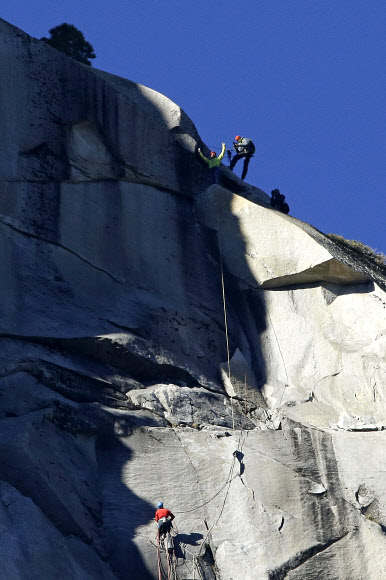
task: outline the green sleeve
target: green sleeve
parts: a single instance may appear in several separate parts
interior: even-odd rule
[[[209,165],[209,162],[207,158],[203,155],[201,151],[198,151],[199,154],[202,159]]]
[[[223,143],[222,148],[222,150],[218,157],[218,159],[220,159],[221,160],[224,156],[226,150],[226,146],[225,143]]]

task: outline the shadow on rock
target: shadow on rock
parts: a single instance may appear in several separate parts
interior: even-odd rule
[[[185,546],[192,546],[196,547],[199,546],[199,540],[203,540],[203,535],[199,533],[192,533],[190,534],[178,534],[174,540],[175,550],[175,554],[177,558],[185,558]]]
[[[122,474],[124,467],[132,459],[132,452],[117,435],[100,432],[97,443],[97,454],[99,473],[99,487],[102,500],[102,514],[105,537],[105,542],[111,567],[119,579],[134,578],[140,578],[144,580],[153,580],[154,575],[149,569],[156,565],[156,550],[151,546],[141,546],[141,550],[135,543],[137,527],[146,525],[154,516],[154,506],[134,494],[122,481]],[[118,423],[119,436],[129,436],[134,425],[130,420],[120,417]],[[151,560],[151,555],[153,557],[148,566],[144,559]]]

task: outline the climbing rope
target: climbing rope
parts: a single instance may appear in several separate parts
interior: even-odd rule
[[[193,512],[198,510],[212,502],[223,490],[230,481],[229,477],[230,478],[233,471],[235,459],[234,455],[233,458],[230,470],[227,478],[225,482],[217,492],[206,501],[200,505],[188,510],[184,511],[178,511],[172,510],[176,514],[184,514]]]
[[[274,326],[271,318],[267,308],[267,314],[273,331],[282,360],[284,369],[285,371],[287,381],[283,389],[278,407],[282,406],[281,405],[284,394],[286,388],[289,387],[289,378],[284,358],[280,345]]]
[[[170,564],[169,560],[170,560],[169,556],[169,552],[167,548],[166,550],[166,554],[167,566],[167,570],[168,580],[170,580]]]
[[[201,570],[198,562],[202,549],[205,545],[210,533],[217,524],[221,517],[223,512],[230,489],[230,486],[233,480],[233,473],[236,457],[234,453],[229,473],[226,482],[216,494],[206,502],[200,506],[183,512],[174,512],[181,514],[191,512],[199,509],[213,500],[223,490],[226,485],[228,486],[221,508],[219,515],[214,523],[208,530],[206,535],[201,544],[197,553],[193,553],[186,549],[186,544],[184,549],[189,552],[193,557],[193,580],[195,580],[195,573],[196,568],[202,580]]]
[[[244,428],[244,424],[246,419],[248,415],[247,414],[247,374],[245,370],[244,385],[244,411],[241,426],[241,433],[243,432]]]
[[[157,532],[157,550],[158,564],[158,568],[159,580],[163,580],[163,571],[161,562],[160,547],[160,543],[159,532]]]
[[[168,580],[178,580],[178,575],[176,569],[176,560],[174,542],[172,534],[169,532],[166,538],[167,542],[166,555],[167,558],[168,572],[169,575]],[[170,541],[170,546],[169,544]]]
[[[161,580],[161,576],[160,559],[160,554],[159,545],[159,541],[157,541],[157,558],[158,568],[159,580]]]
[[[189,553],[192,557],[192,565],[193,576],[192,580],[196,580],[196,571],[197,569],[200,579],[201,580],[205,580],[204,576],[203,578],[201,567],[198,562],[196,553],[193,552],[188,549],[187,550],[186,544],[180,544],[183,551]]]
[[[230,362],[229,339],[226,302],[225,287],[223,265],[222,255],[221,234],[219,216],[218,203],[216,198],[216,210],[218,230],[218,240],[220,263],[222,293],[224,320],[226,340],[227,356],[228,376],[229,382],[232,388],[233,388],[231,380]],[[230,395],[231,405],[232,424],[233,434],[235,431],[234,411],[233,406],[233,397]]]
[[[200,505],[188,510],[182,511],[174,511],[175,514],[184,514],[196,511],[207,505],[211,502],[227,487],[223,502],[218,516],[211,527],[208,530],[206,535],[201,544],[197,553],[193,554],[193,572],[194,576],[193,580],[195,579],[195,570],[197,569],[201,579],[202,577],[200,567],[198,563],[198,559],[202,551],[203,545],[204,547],[211,532],[218,523],[223,513],[230,490],[231,485],[236,476],[233,475],[234,468],[237,457],[237,452],[235,451],[232,456],[232,460],[229,472],[225,482],[217,492],[206,501]],[[243,438],[243,432],[241,430],[236,450],[241,451],[244,441],[242,444],[241,442]]]
[[[224,499],[218,518],[208,530],[206,535],[200,546],[200,547],[197,553],[197,558],[198,558],[201,552],[203,546],[205,545],[208,538],[210,534],[213,529],[217,524],[221,517],[224,509],[225,507],[226,501],[229,494],[230,488],[232,481],[232,476],[236,457],[234,454],[231,468],[230,473],[228,479],[229,481],[227,490]]]
[[[218,523],[224,511],[227,499],[230,491],[230,487],[234,478],[233,474],[236,458],[238,458],[236,451],[234,451],[232,461],[228,476],[225,482],[217,492],[207,500],[194,508],[183,511],[175,511],[176,514],[184,514],[193,512],[202,508],[210,503],[227,487],[223,502],[218,516],[210,528],[207,527],[207,533],[201,544],[197,553],[191,552],[193,559],[193,580],[195,580],[195,576],[196,568],[201,577],[201,572],[198,560],[211,532]],[[221,238],[221,232],[218,207],[218,203],[216,199],[216,210],[218,231],[217,232],[220,264],[222,295],[227,356],[227,373],[229,382],[232,389],[230,360],[229,337],[227,311],[224,274]],[[284,358],[276,332],[271,318],[267,310],[268,317],[273,330],[280,354],[282,359],[287,381],[283,390],[279,404],[280,407],[284,394],[285,388],[289,386],[289,378]],[[173,565],[169,560],[170,555],[167,550],[168,580],[177,580],[177,577],[174,562],[174,575],[170,576],[173,569]],[[241,452],[245,439],[243,441],[244,433],[244,422],[245,418],[243,417],[240,434],[237,445],[237,451]],[[247,417],[247,374],[245,371],[244,384],[244,416]],[[233,396],[230,396],[231,404],[232,422],[233,434],[235,434],[235,425],[233,403]],[[160,553],[159,556],[159,570],[161,570],[160,561]],[[160,574],[160,580],[162,579]]]
[[[223,270],[222,258],[220,258],[221,268],[222,293],[223,301],[224,319],[226,334],[227,359],[228,369],[228,377],[230,385],[233,389],[233,387],[231,380],[230,359],[229,344],[229,340],[227,318],[226,303],[224,279]],[[231,405],[232,427],[234,434],[235,430],[234,412],[233,405],[233,397],[234,396],[230,395]]]
[[[222,293],[226,339],[228,369],[228,378],[231,386],[232,386],[230,370],[229,338],[228,332],[227,315],[226,302],[225,289],[222,254],[221,233],[217,198],[216,200],[216,206],[217,228],[219,250],[221,277]],[[287,380],[286,384],[284,386],[278,406],[280,407],[282,402],[285,390],[289,385],[289,377],[284,358],[276,332],[271,318],[267,309],[267,314],[271,324],[281,357]],[[233,404],[233,397],[230,395],[232,416],[233,434],[235,431],[234,415]],[[246,412],[246,375],[245,377],[245,414]]]
[[[160,539],[160,535],[158,530],[157,535],[157,545],[158,567],[159,580],[178,580],[178,575],[176,569],[176,559],[173,538],[169,531],[168,533]],[[161,548],[165,551],[166,559],[167,569],[166,572],[162,564],[161,552]]]
[[[231,377],[230,361],[229,340],[226,300],[223,262],[222,253],[221,234],[221,230],[219,217],[218,202],[216,198],[217,235],[218,239],[221,278],[222,294],[224,318],[226,341],[227,355],[228,379],[231,387],[233,388]],[[286,377],[286,382],[282,391],[278,407],[281,406],[285,391],[285,389],[289,387],[289,377],[284,357],[277,334],[270,315],[267,309],[267,314],[274,334],[283,365]],[[247,387],[246,372],[245,374],[244,412],[244,416],[247,416]],[[232,420],[232,424],[233,434],[235,434],[235,426],[233,402],[233,396],[230,395]],[[244,425],[244,417],[243,418],[241,432],[243,431]]]

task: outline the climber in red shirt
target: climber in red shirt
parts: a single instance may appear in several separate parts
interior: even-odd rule
[[[173,519],[175,518],[171,511],[163,507],[163,503],[158,501],[157,508],[158,508],[155,514],[155,520],[158,525],[158,530],[160,535],[163,535],[170,531]]]

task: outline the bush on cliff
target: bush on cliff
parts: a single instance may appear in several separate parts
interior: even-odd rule
[[[355,251],[359,255],[368,259],[375,263],[379,267],[386,268],[386,255],[380,252],[375,251],[375,250],[359,241],[353,240],[346,240],[343,236],[335,234],[327,234],[327,237],[334,241],[342,246]]]

